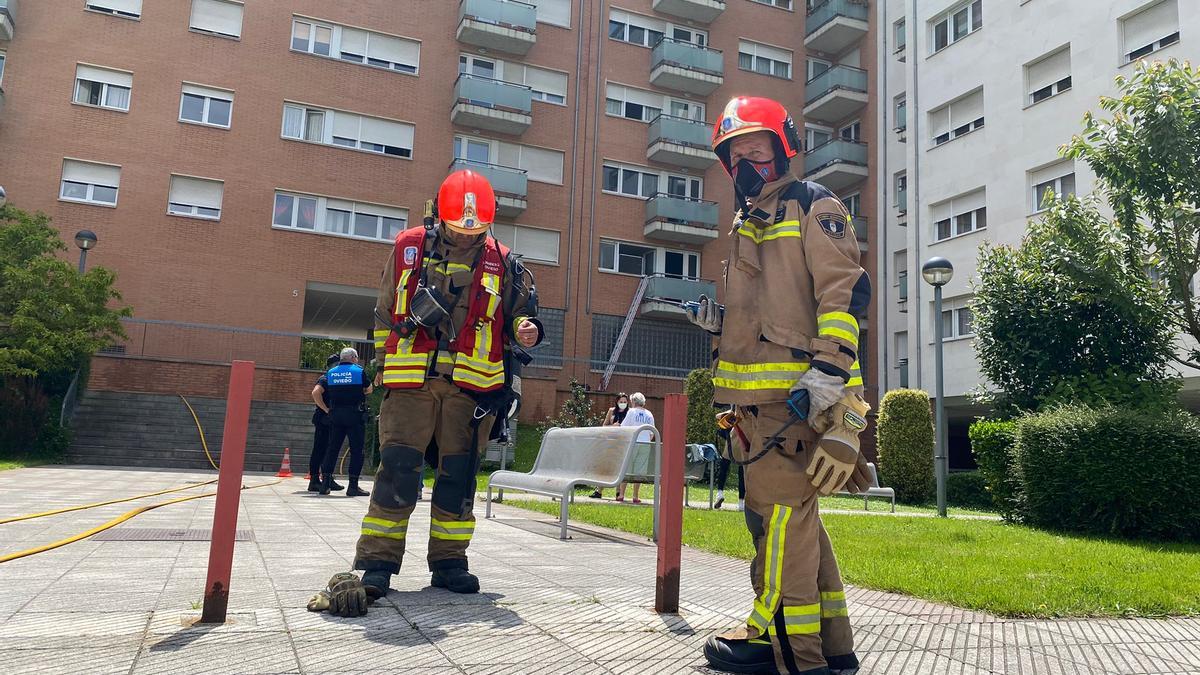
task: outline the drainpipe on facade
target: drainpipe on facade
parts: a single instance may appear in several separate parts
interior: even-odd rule
[[[888,345],[891,332],[888,318],[890,309],[888,289],[890,285],[891,269],[888,241],[889,221],[887,217],[890,179],[878,181],[881,190],[876,222],[881,224],[878,231],[877,269],[883,270],[876,282],[881,289],[881,295],[876,305],[881,327],[877,332],[877,342],[879,346],[879,358],[875,361],[882,366],[876,381],[882,385],[878,394],[880,403],[886,390],[891,368]],[[879,9],[877,29],[882,37],[877,56],[877,68],[881,81],[876,91],[882,91],[884,95],[876,100],[885,99],[889,93],[887,68],[889,63],[888,33],[890,25],[887,20],[887,0],[878,3]],[[885,101],[879,106],[879,127],[882,131],[880,146],[880,166],[887,177],[891,176],[888,163],[889,117],[892,106]]]
[[[920,271],[921,260],[920,178],[920,150],[921,139],[920,124],[921,118],[919,102],[919,69],[920,57],[915,50],[919,46],[916,39],[917,11],[918,0],[911,0],[910,16],[906,20],[906,31],[910,31],[911,40],[905,40],[909,44],[914,44],[914,51],[911,56],[913,78],[911,103],[909,107],[912,127],[911,141],[913,151],[912,174],[909,184],[912,199],[911,216],[908,221],[914,236],[913,256],[916,264],[908,268]],[[924,344],[922,340],[922,317],[924,308],[921,299],[922,280],[917,278],[912,289],[914,297],[913,308],[910,312],[916,312],[915,331],[916,388],[922,389],[922,357]]]

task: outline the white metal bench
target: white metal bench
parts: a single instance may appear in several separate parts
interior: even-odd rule
[[[588,485],[599,488],[619,486],[630,470],[639,434],[645,431],[653,432],[655,440],[660,438],[658,431],[649,424],[635,427],[604,427],[552,428],[544,435],[532,470],[528,473],[501,470],[491,474],[487,482],[486,518],[491,518],[492,488],[503,488],[560,498],[560,539],[567,539],[568,504],[577,485]],[[652,456],[658,456],[658,440],[652,443],[655,451]]]
[[[895,494],[894,489],[887,487],[881,487],[879,483],[876,468],[872,462],[867,464],[870,472],[872,485],[865,493],[853,494],[845,490],[840,491],[838,494],[856,497],[862,496],[864,500],[864,510],[868,509],[868,498],[874,496],[891,498],[891,512],[895,513]]]

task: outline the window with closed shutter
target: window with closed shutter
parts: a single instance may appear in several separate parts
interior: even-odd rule
[[[562,152],[547,149],[528,146],[520,146],[520,159],[519,168],[526,170],[528,179],[531,180],[556,184],[563,184],[563,162],[564,156]]]
[[[564,104],[567,92],[567,74],[562,72],[549,70],[525,65],[523,83],[532,90],[535,99],[553,103]]]
[[[367,45],[367,54],[368,64],[416,74],[419,63],[420,45],[416,42],[378,33],[370,33]]]
[[[953,102],[930,111],[929,115],[931,135],[934,145],[940,145],[985,126],[983,89],[979,89]]]
[[[243,11],[243,4],[226,0],[192,0],[191,16],[189,25],[193,29],[228,37],[240,38],[242,25]]]
[[[493,235],[525,260],[555,264],[559,263],[559,255],[560,233],[556,231],[509,224],[495,223],[493,227]]]
[[[1161,48],[1177,43],[1179,39],[1179,17],[1177,0],[1162,0],[1143,9],[1121,21],[1124,61],[1129,62],[1134,61]]]
[[[62,178],[60,189],[60,199],[113,206],[116,205],[120,179],[120,166],[88,162],[80,160],[65,159],[63,163]]]
[[[142,11],[142,0],[87,0],[86,4],[86,8],[92,10],[111,14],[128,18],[140,18]]]
[[[571,24],[571,0],[530,0],[536,7],[536,21],[569,28]]]
[[[1048,98],[1071,88],[1071,54],[1069,44],[1025,66],[1026,82],[1026,89],[1028,93],[1027,104],[1037,103]]]
[[[370,117],[362,117],[362,123],[361,142],[362,148],[402,157],[411,157],[413,142],[413,127],[407,124]]]
[[[170,181],[168,212],[174,214],[216,220],[220,218],[223,198],[224,181],[176,175],[172,175]]]

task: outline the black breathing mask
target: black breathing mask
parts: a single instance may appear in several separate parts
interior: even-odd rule
[[[775,179],[776,169],[774,160],[766,162],[755,162],[743,157],[733,168],[734,183],[738,193],[746,197],[755,197],[759,195],[767,182]]]

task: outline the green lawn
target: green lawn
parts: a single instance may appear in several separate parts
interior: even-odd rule
[[[0,471],[3,471],[22,468],[44,465],[51,462],[48,460],[40,458],[16,457],[18,458],[0,458]]]
[[[858,586],[904,594],[1010,617],[1156,616],[1177,615],[1200,616],[1200,546],[1111,541],[1058,534],[991,521],[885,517],[833,514],[822,516],[837,551],[844,579]],[[747,559],[753,554],[741,513],[685,510],[683,543],[707,551]],[[571,519],[647,536],[651,534],[652,509],[579,502],[570,506]],[[516,500],[507,504],[557,516],[559,505],[546,501]]]

